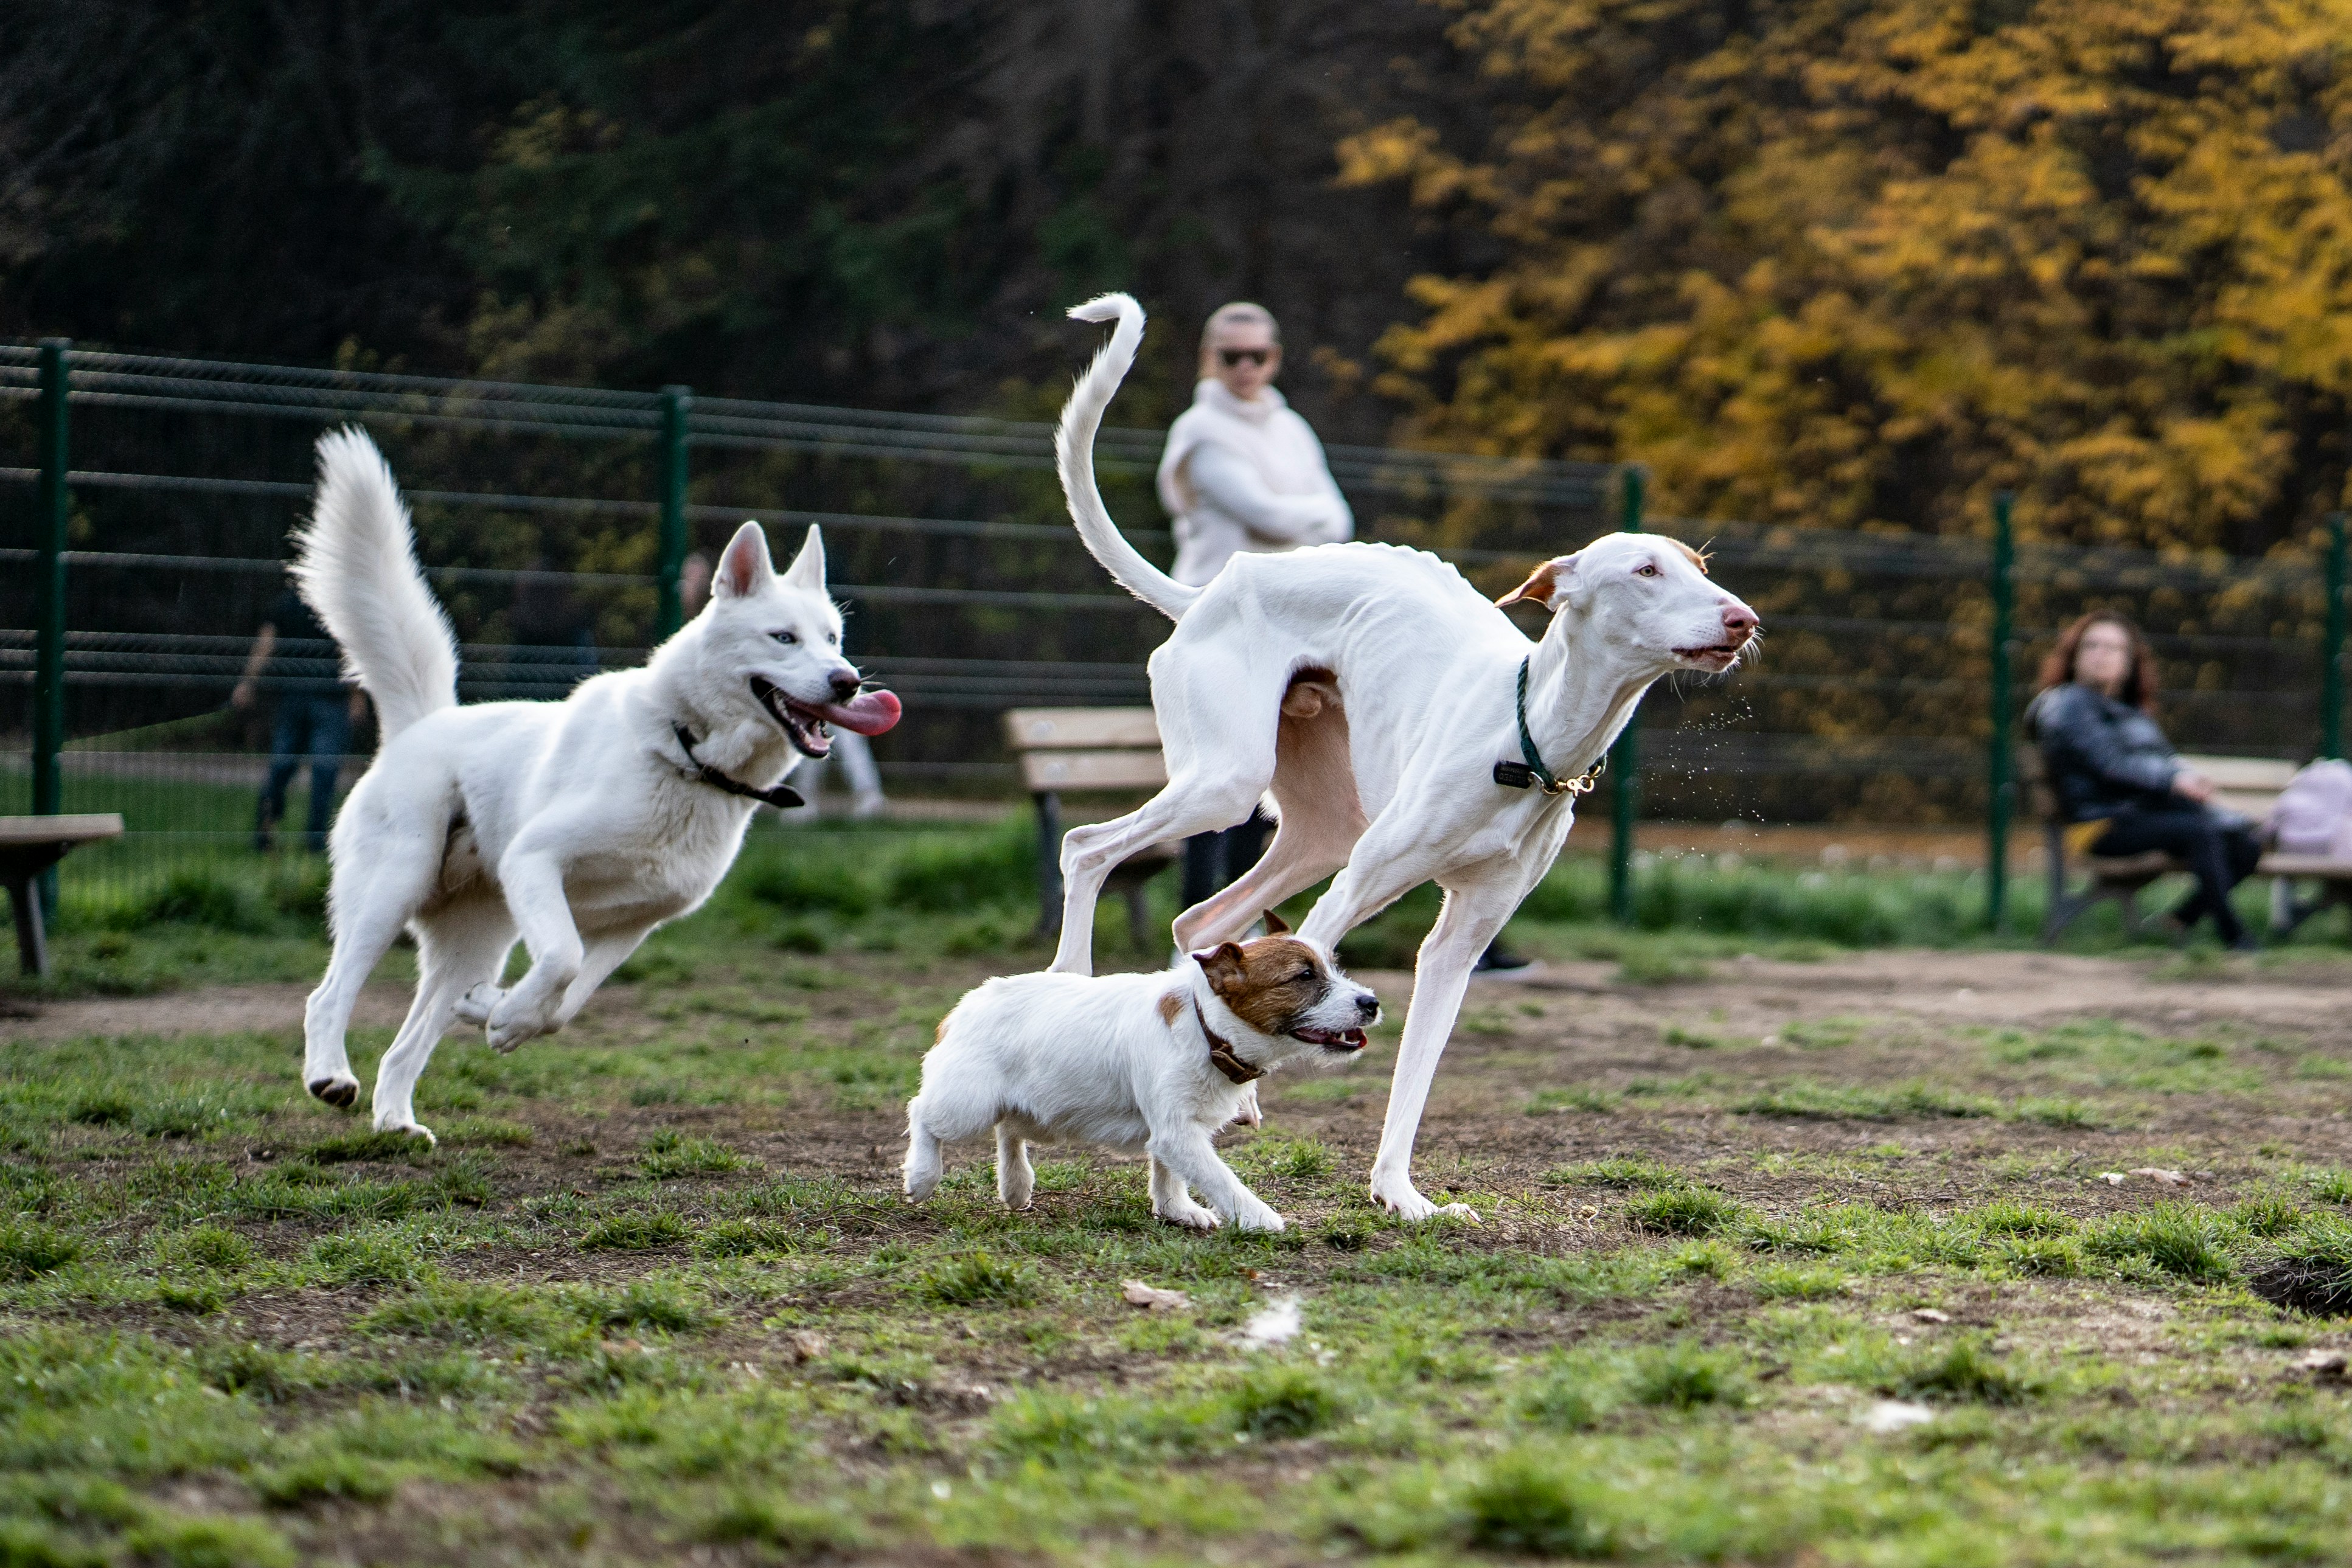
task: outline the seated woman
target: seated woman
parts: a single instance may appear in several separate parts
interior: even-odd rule
[[[2049,781],[2066,820],[2077,825],[2068,841],[2095,856],[2126,856],[2161,850],[2179,857],[2197,877],[2198,888],[2167,918],[2180,934],[2210,914],[2223,942],[2237,949],[2255,946],[2229,904],[2229,892],[2252,872],[2262,854],[2249,821],[2210,805],[2214,783],[2182,762],[2152,716],[2156,686],[2153,658],[2136,625],[2117,613],[2094,611],[2067,628],[2042,669],[2042,688],[2026,717],[2045,760]]]

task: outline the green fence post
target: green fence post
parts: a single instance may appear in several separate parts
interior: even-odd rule
[[[68,339],[46,339],[39,345],[38,375],[39,396],[35,673],[33,699],[32,810],[37,816],[62,812],[62,782],[59,758],[65,737],[66,553],[69,507]],[[40,874],[40,895],[46,915],[53,918],[57,908],[57,874],[54,866]]]
[[[2002,929],[2006,915],[2007,849],[2014,791],[2011,775],[2013,758],[2012,684],[2014,589],[2014,545],[2011,513],[2013,496],[2006,490],[1995,494],[1993,504],[1994,530],[1990,584],[1993,616],[1990,653],[1991,737],[1989,758],[1988,925],[1996,934]]]
[[[689,538],[687,515],[688,467],[688,437],[691,396],[689,388],[674,384],[660,391],[662,411],[660,482],[660,526],[657,571],[659,583],[656,641],[668,638],[684,623],[680,582]]]
[[[1611,750],[1609,769],[1612,781],[1612,837],[1611,857],[1611,913],[1616,922],[1629,925],[1635,916],[1633,871],[1634,831],[1638,806],[1638,706]],[[1622,465],[1621,529],[1631,534],[1643,531],[1644,475],[1637,465]]]
[[[2345,701],[2345,647],[2347,634],[2346,593],[2347,570],[2347,516],[2340,511],[2328,514],[2326,567],[2326,606],[2324,645],[2321,756],[2333,758],[2343,758],[2342,724]]]

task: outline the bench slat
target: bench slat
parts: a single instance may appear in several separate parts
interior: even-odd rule
[[[77,843],[120,836],[124,832],[123,820],[119,813],[89,813],[44,816],[0,816],[0,844]]]
[[[2298,770],[2296,764],[2281,759],[2182,754],[2179,760],[2211,779],[2221,790],[2260,792],[2274,797],[2290,781]]]
[[[2265,855],[2256,869],[2255,874],[2328,879],[2336,878],[2352,879],[2352,862],[2326,855],[2273,852]]]
[[[1116,747],[1159,748],[1160,743],[1151,708],[1071,708],[1013,709],[1003,716],[1008,746],[1016,752]]]
[[[1164,762],[1159,751],[1030,751],[1020,757],[1025,786],[1031,790],[1159,789],[1168,781]]]

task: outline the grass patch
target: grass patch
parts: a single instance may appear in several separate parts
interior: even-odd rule
[[[1726,1230],[1738,1221],[1744,1213],[1742,1206],[1724,1194],[1695,1186],[1681,1186],[1637,1196],[1626,1204],[1627,1218],[1643,1228],[1677,1236],[1712,1236]]]
[[[690,1229],[683,1217],[665,1210],[626,1210],[594,1221],[581,1233],[578,1244],[583,1250],[645,1251],[681,1244],[689,1239]]]
[[[923,1271],[917,1283],[919,1297],[936,1304],[956,1306],[1016,1306],[1028,1304],[1038,1299],[1042,1290],[1036,1270],[1029,1265],[1001,1259],[985,1250],[975,1250],[945,1260]]]

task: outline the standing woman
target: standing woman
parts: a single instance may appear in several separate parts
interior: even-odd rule
[[[1272,385],[1283,361],[1276,319],[1261,306],[1237,301],[1217,308],[1204,327],[1193,403],[1172,424],[1156,478],[1160,497],[1172,517],[1177,552],[1171,574],[1181,583],[1203,587],[1239,552],[1276,552],[1352,538],[1354,527],[1351,510],[1333,479],[1316,434]],[[1241,825],[1188,840],[1182,875],[1183,907],[1202,903],[1249,868],[1262,852],[1268,825],[1255,814]]]
[[[2210,914],[2223,942],[2236,949],[2255,947],[2229,903],[2230,891],[2253,871],[2262,852],[2250,821],[2211,805],[2215,784],[2182,762],[2153,717],[2156,685],[2153,657],[2136,624],[2113,612],[2092,612],[2067,628],[2042,668],[2042,689],[2028,711],[2028,725],[2043,755],[2049,781],[2072,828],[2069,841],[2093,856],[2128,856],[2161,850],[2180,858],[2197,877],[2198,888],[2166,918],[2182,935]]]

